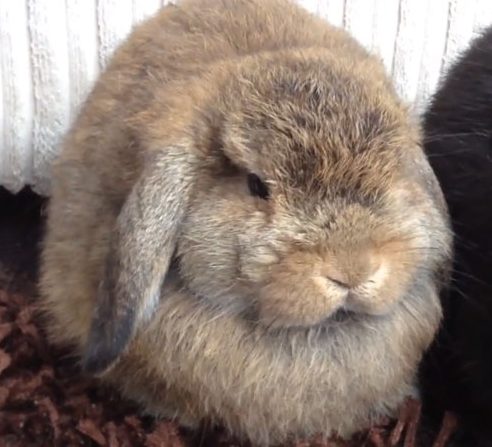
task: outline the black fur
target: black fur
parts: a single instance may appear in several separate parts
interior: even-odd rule
[[[458,413],[470,433],[479,434],[483,441],[472,441],[475,446],[484,441],[492,443],[492,26],[474,41],[453,65],[441,83],[424,117],[425,147],[432,166],[440,182],[449,206],[456,239],[455,244],[456,254],[453,285],[443,299],[445,318],[441,332],[427,355],[422,368],[423,391],[426,404],[437,415],[445,409],[453,410]]]

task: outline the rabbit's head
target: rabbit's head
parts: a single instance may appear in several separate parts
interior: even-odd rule
[[[149,147],[145,168],[120,213],[108,259],[85,359],[85,367],[92,372],[105,370],[125,348],[140,323],[151,315],[160,298],[160,286],[172,269],[177,274],[181,285],[205,305],[275,330],[299,330],[317,325],[335,325],[341,319],[368,319],[389,318],[396,307],[412,305],[404,301],[415,283],[432,283],[437,287],[446,274],[451,248],[446,209],[438,185],[420,147],[419,132],[388,83],[385,75],[372,59],[341,62],[331,53],[315,49],[250,56],[239,62],[218,64],[199,80],[189,81],[167,98],[165,110],[159,110],[159,97],[153,110],[142,115],[132,126],[149,131],[141,141]],[[434,333],[439,319],[439,309],[434,302],[429,307],[429,333]]]

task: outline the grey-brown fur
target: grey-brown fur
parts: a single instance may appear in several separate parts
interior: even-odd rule
[[[188,0],[167,8],[135,30],[118,51],[99,80],[68,135],[53,170],[53,183],[40,283],[52,343],[74,346],[85,367],[143,404],[145,410],[193,425],[203,417],[224,423],[234,433],[261,445],[320,432],[346,435],[393,411],[413,388],[416,366],[439,326],[441,310],[437,295],[447,275],[451,246],[446,210],[439,187],[420,148],[420,134],[394,92],[381,63],[347,35],[285,0]],[[268,201],[249,195],[246,174],[256,173],[270,188]]]

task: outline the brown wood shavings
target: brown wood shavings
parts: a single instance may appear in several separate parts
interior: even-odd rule
[[[450,412],[446,412],[444,416],[442,425],[439,433],[436,440],[433,445],[433,447],[446,447],[447,444],[452,435],[457,428],[458,424],[457,418]]]

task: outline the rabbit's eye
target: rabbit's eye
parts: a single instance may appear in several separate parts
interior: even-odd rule
[[[253,174],[248,174],[247,181],[248,181],[248,185],[251,195],[258,197],[265,200],[269,199],[269,191],[267,186],[257,175]]]

